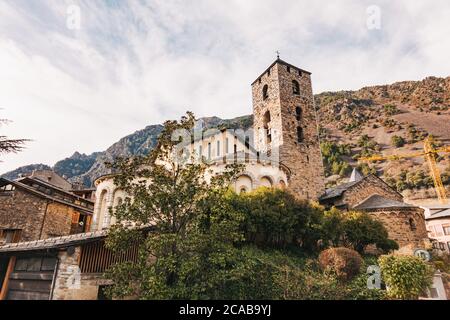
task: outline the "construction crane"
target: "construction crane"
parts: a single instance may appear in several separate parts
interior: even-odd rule
[[[437,168],[436,158],[439,153],[450,153],[450,146],[443,147],[439,148],[435,148],[431,137],[429,137],[424,140],[424,150],[420,152],[415,153],[403,154],[398,154],[386,156],[378,155],[372,155],[374,156],[360,158],[359,161],[369,162],[386,161],[394,161],[409,158],[424,157],[427,162],[429,166],[430,171],[430,175],[433,180],[437,196],[441,204],[447,204],[448,202],[445,188],[442,182],[441,176],[438,166]]]

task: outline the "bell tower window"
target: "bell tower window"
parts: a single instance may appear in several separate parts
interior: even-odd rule
[[[292,86],[293,94],[295,95],[299,95],[300,93],[300,87],[298,81],[294,80],[292,82]]]
[[[297,141],[300,143],[302,143],[304,139],[303,131],[302,127],[298,126],[300,127],[297,127]]]
[[[301,121],[302,117],[302,111],[301,107],[296,107],[296,117],[297,121]]]
[[[268,84],[264,85],[263,90],[263,100],[266,100],[268,97],[268,85],[266,85]]]
[[[271,132],[270,124],[271,120],[271,116],[269,111],[266,111],[265,115],[264,113],[263,124],[264,125],[263,127],[266,134],[266,139],[267,143],[271,143],[272,139]]]

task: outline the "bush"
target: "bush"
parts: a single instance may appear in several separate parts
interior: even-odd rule
[[[332,248],[322,251],[319,256],[319,263],[322,270],[328,272],[330,271],[336,275],[339,280],[344,281],[348,281],[355,277],[359,272],[363,261],[360,255],[356,251],[346,248],[340,247],[342,248]]]
[[[381,268],[382,276],[388,290],[388,296],[395,299],[409,300],[410,299],[417,299],[432,284],[433,268],[421,259],[413,256],[401,256],[389,255],[380,257],[378,261]]]
[[[394,135],[391,139],[391,144],[395,147],[399,148],[404,146],[406,142],[404,138],[400,136]]]
[[[312,206],[307,201],[300,201],[287,191],[273,188],[260,188],[251,192],[234,196],[232,206],[244,214],[243,231],[247,242],[255,244],[259,246],[265,246],[282,248],[292,245],[300,246],[307,251],[314,251],[320,238],[320,223],[323,212],[321,208]]]

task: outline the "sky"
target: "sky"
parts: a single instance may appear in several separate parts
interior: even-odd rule
[[[29,138],[26,149],[18,154],[3,155],[0,159],[0,173],[33,163],[53,164],[77,151],[87,154],[104,150],[122,137],[151,124],[157,124],[169,119],[178,119],[189,109],[198,117],[209,116],[228,118],[252,113],[250,83],[274,61],[278,49],[283,60],[312,72],[314,92],[357,89],[366,86],[408,80],[420,80],[428,76],[450,76],[450,2],[446,0],[399,0],[393,1],[335,0],[220,0],[121,0],[39,0],[0,0],[0,117],[13,121],[0,129],[0,134],[13,138]]]

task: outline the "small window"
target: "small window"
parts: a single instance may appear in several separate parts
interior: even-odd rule
[[[302,74],[301,70],[298,70],[298,73],[301,78]]]
[[[263,90],[263,100],[266,100],[268,97],[268,85],[266,85],[268,84],[264,85]]]
[[[229,138],[226,138],[225,141],[225,153],[228,154],[229,152]]]
[[[239,191],[240,194],[245,194],[247,191],[246,187],[241,187]]]
[[[443,225],[443,230],[445,235],[450,235],[450,225]]]
[[[218,140],[217,143],[217,155],[219,158],[220,154],[220,140]]]
[[[246,149],[249,149],[250,145],[250,138],[251,137],[247,136],[245,138],[245,145]]]
[[[415,231],[417,229],[416,224],[413,218],[409,218],[409,224],[411,231]]]
[[[211,154],[212,156],[211,149],[211,143],[208,143],[208,159],[211,159]]]
[[[202,153],[203,151],[202,148],[201,144],[198,148],[198,154],[199,158],[202,158],[203,154]]]
[[[299,95],[300,93],[300,87],[298,81],[294,80],[292,82],[292,86],[293,94],[295,95]]]
[[[287,72],[290,73],[291,71],[290,66],[287,66]]]
[[[296,117],[297,121],[301,121],[302,117],[302,111],[301,107],[296,107]]]
[[[439,242],[439,249],[443,251],[445,251],[445,243]]]
[[[302,127],[297,127],[297,140],[299,143],[303,142],[304,138],[303,130]]]

